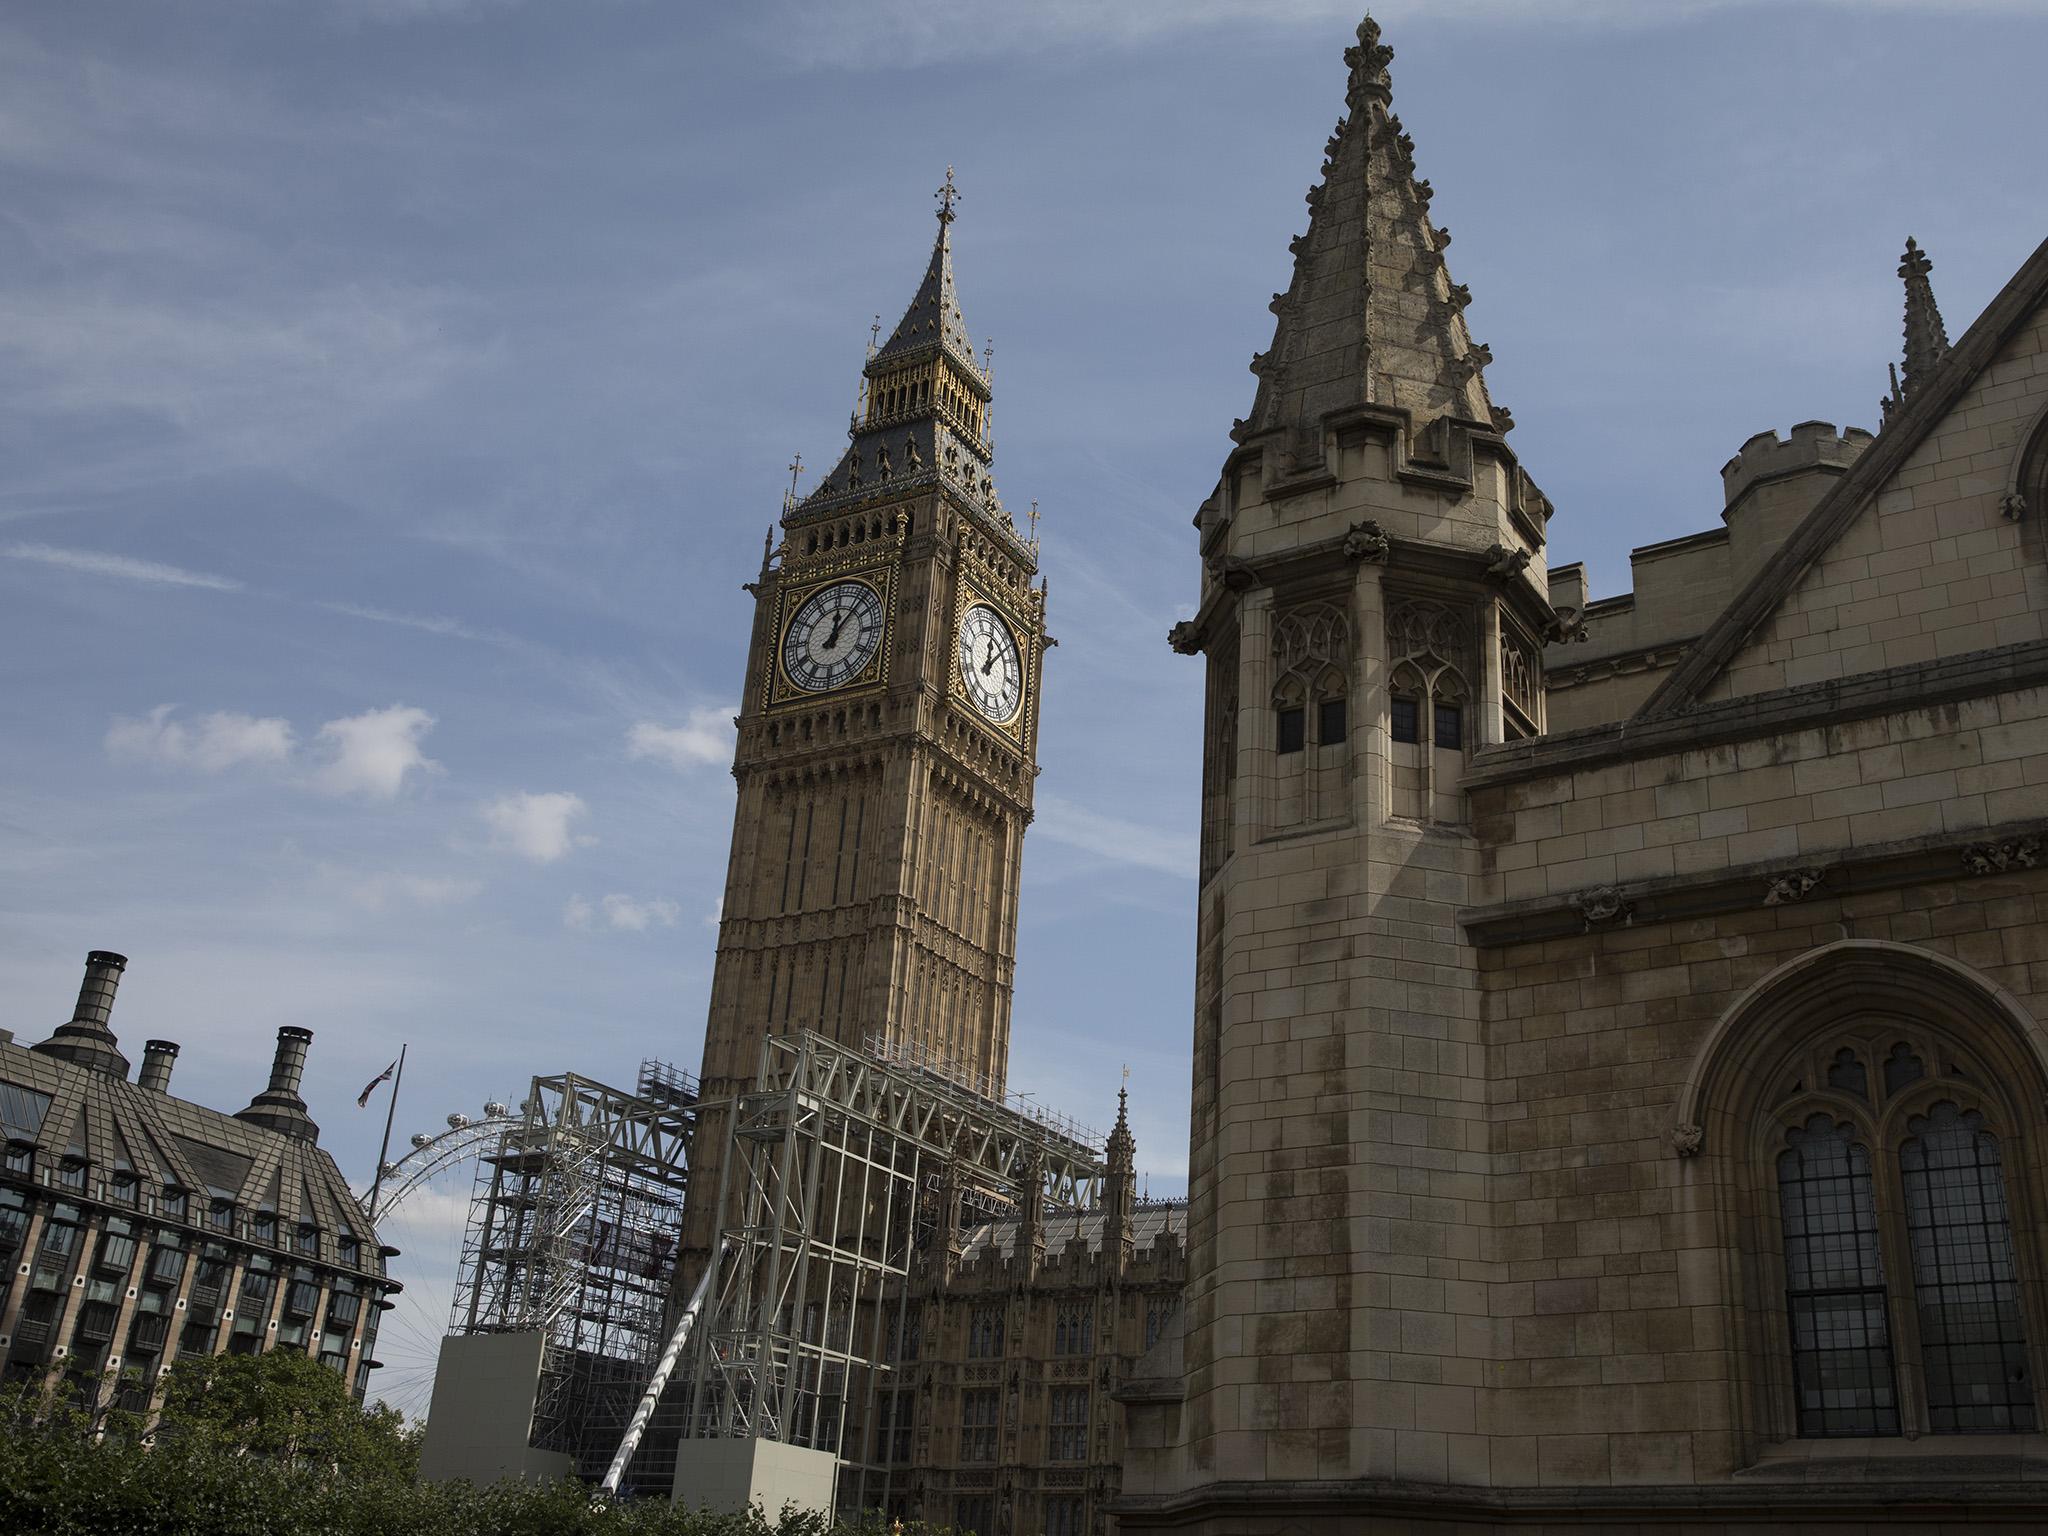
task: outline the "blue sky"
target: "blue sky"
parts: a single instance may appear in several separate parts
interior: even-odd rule
[[[1156,1193],[1180,1189],[1185,1162],[1199,670],[1163,644],[1197,587],[1191,517],[1242,414],[1342,86],[1353,10],[1313,0],[681,5],[623,0],[198,0],[16,5],[0,21],[0,977],[16,1034],[36,1040],[65,1016],[89,947],[133,957],[114,1023],[134,1056],[148,1035],[182,1040],[181,1091],[232,1108],[259,1088],[278,1024],[315,1029],[307,1095],[345,1169],[366,1176],[380,1126],[352,1097],[409,1040],[402,1133],[566,1067],[624,1081],[647,1054],[697,1065],[732,798],[727,767],[754,571],[794,453],[821,467],[838,451],[872,315],[892,325],[921,273],[946,164],[964,188],[955,252],[968,325],[995,342],[997,479],[1012,509],[1039,501],[1052,605],[1037,820],[1027,844],[1012,1084],[1099,1125],[1128,1061],[1140,1155]],[[1950,332],[1957,335],[2045,232],[2037,65],[2048,49],[2043,4],[1412,0],[1383,6],[1398,108],[1413,137],[1523,459],[1556,503],[1552,557],[1587,559],[1597,595],[1627,588],[1626,548],[1713,525],[1721,465],[1752,432],[1815,417],[1869,427],[1899,336],[1898,251],[1909,232],[1929,249]],[[421,1339],[441,1316],[457,1180],[406,1224]],[[418,1386],[417,1351],[393,1339],[391,1384]]]

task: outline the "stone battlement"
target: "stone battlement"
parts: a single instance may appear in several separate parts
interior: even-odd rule
[[[1833,423],[1814,420],[1793,425],[1787,439],[1781,440],[1773,429],[1757,433],[1744,442],[1736,456],[1723,465],[1724,505],[1732,508],[1745,492],[1761,482],[1816,469],[1844,472],[1873,440],[1873,433],[1852,426],[1838,432]]]

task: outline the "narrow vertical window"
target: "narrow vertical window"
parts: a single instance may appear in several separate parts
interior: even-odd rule
[[[1318,741],[1320,745],[1329,746],[1341,744],[1346,740],[1347,732],[1346,699],[1339,697],[1323,699],[1319,705]]]
[[[1303,751],[1305,744],[1305,710],[1299,706],[1282,708],[1277,711],[1277,751],[1283,755]]]
[[[1453,703],[1437,703],[1434,708],[1433,729],[1433,745],[1439,749],[1457,750],[1462,748],[1462,710],[1460,705]]]
[[[1848,1128],[1818,1114],[1788,1136],[1788,1149],[1778,1156],[1778,1176],[1799,1434],[1804,1437],[1896,1435],[1900,1426],[1868,1149],[1851,1141]]]
[[[1911,1124],[1916,1134],[1900,1148],[1902,1188],[1931,1432],[2032,1432],[2038,1423],[2017,1291],[2014,1256],[1999,1144],[1975,1112],[1962,1113],[1945,1101]]]
[[[1392,739],[1395,743],[1419,744],[1419,715],[1418,702],[1415,698],[1396,695],[1391,698],[1391,714],[1390,723]]]

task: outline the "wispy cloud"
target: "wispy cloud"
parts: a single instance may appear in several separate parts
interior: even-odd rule
[[[1088,852],[1109,861],[1184,879],[1193,879],[1197,871],[1196,839],[1192,835],[1136,823],[1094,811],[1055,796],[1042,795],[1037,798],[1034,830],[1045,839]]]
[[[481,879],[408,873],[380,873],[366,876],[336,876],[344,884],[351,900],[368,911],[382,911],[396,905],[438,910],[465,904],[479,896],[485,887]]]
[[[580,796],[569,792],[517,792],[488,801],[481,809],[497,846],[541,864],[552,863],[594,839],[572,831],[573,825],[587,818],[589,808]]]
[[[327,793],[342,796],[358,795],[374,799],[392,799],[400,793],[409,776],[440,772],[440,765],[425,757],[419,743],[436,721],[425,709],[397,704],[388,708],[332,721],[321,726],[316,743],[326,759],[313,775],[314,786]]]
[[[664,726],[648,720],[636,723],[627,734],[627,756],[633,760],[652,759],[678,770],[729,763],[734,749],[733,706],[702,706],[691,710],[681,726]]]
[[[39,543],[17,542],[0,547],[0,555],[10,559],[34,562],[82,574],[151,585],[197,588],[220,591],[240,591],[244,584],[232,578],[188,570],[177,566],[104,552],[58,547]]]
[[[437,615],[419,615],[396,612],[358,603],[337,601],[317,601],[314,606],[327,611],[371,622],[410,629],[429,634],[493,644],[511,643],[512,638],[499,632],[480,629],[452,617]]]
[[[601,925],[614,930],[639,933],[653,927],[674,928],[680,916],[679,903],[663,898],[637,899],[621,893],[604,895],[595,905],[579,895],[572,895],[563,910],[564,926],[581,931],[589,931]]]
[[[150,763],[157,766],[216,773],[240,766],[281,766],[289,760],[294,747],[294,733],[289,723],[280,717],[259,718],[232,712],[212,712],[187,723],[173,718],[176,706],[162,704],[141,718],[117,717],[109,729],[104,744],[109,757]]]

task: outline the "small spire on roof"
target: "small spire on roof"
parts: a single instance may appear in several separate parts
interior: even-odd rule
[[[1926,380],[1948,352],[1949,342],[1930,282],[1932,261],[1909,236],[1898,271],[1905,284],[1904,337],[1905,342],[1903,388],[1909,399]]]
[[[941,205],[937,216],[942,226],[950,224],[956,216],[953,210],[953,205],[961,195],[954,183],[954,167],[949,164],[946,169],[945,181],[943,185],[934,195],[939,200]]]

